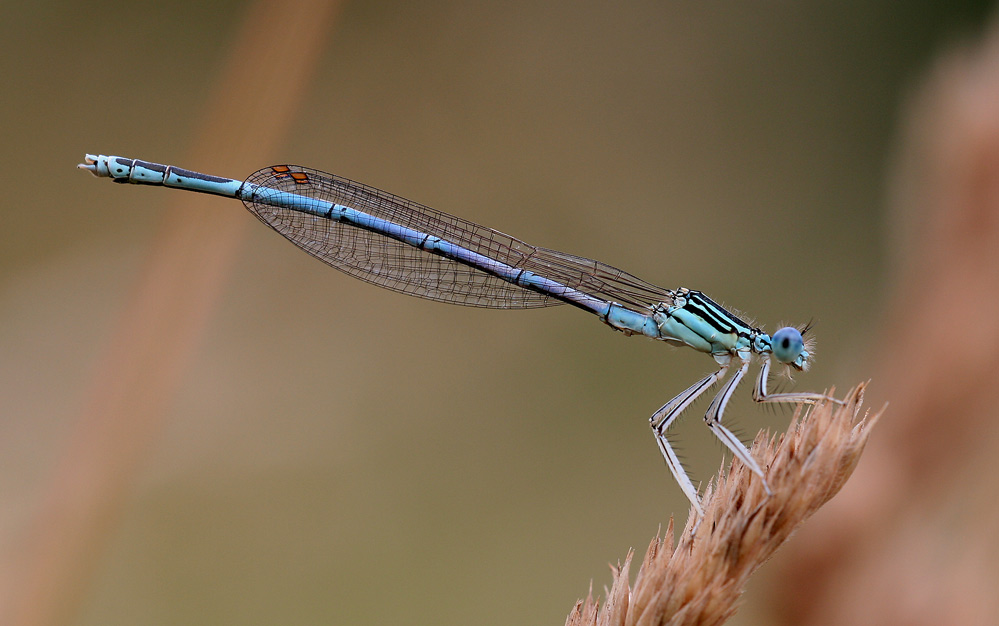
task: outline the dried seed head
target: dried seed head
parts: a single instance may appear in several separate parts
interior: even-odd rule
[[[566,626],[598,625],[721,624],[734,614],[749,577],[787,540],[794,530],[840,490],[856,466],[872,427],[884,411],[859,417],[864,384],[852,390],[843,406],[824,402],[805,412],[799,407],[786,434],[773,438],[761,432],[750,450],[765,469],[773,495],[767,497],[758,478],[737,461],[726,471],[722,470],[705,495],[704,516],[693,530],[694,516],[690,516],[676,548],[672,546],[673,526],[672,519],[663,536],[652,539],[633,586],[629,587],[628,573],[633,553],[628,554],[623,565],[612,569],[614,582],[601,608],[591,594],[577,603],[567,619]]]

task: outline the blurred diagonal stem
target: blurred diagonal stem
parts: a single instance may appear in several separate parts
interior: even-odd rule
[[[37,513],[0,581],[0,624],[20,626],[47,626],[73,620],[128,491],[131,481],[155,439],[190,360],[215,309],[247,222],[242,212],[216,209],[208,198],[184,196],[174,199],[106,348],[78,417],[68,446],[40,498]],[[196,127],[188,162],[226,172],[253,172],[272,153],[293,120],[341,3],[311,0],[291,3],[256,2],[250,7],[223,63],[202,123]],[[114,150],[112,146],[81,148],[88,149]]]

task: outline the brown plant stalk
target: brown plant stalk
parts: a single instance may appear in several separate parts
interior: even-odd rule
[[[805,412],[799,406],[786,433],[774,438],[763,432],[756,439],[750,451],[765,469],[772,495],[766,496],[762,482],[737,460],[726,473],[724,465],[705,495],[704,517],[697,521],[692,513],[674,549],[672,518],[663,536],[656,536],[651,542],[633,586],[629,584],[629,571],[634,552],[629,552],[623,564],[613,569],[613,584],[602,607],[591,595],[577,602],[567,619],[566,626],[646,626],[691,624],[721,624],[735,613],[749,577],[789,538],[793,531],[840,490],[855,468],[871,430],[883,412],[859,416],[865,384],[853,389],[842,406],[826,402]]]
[[[17,543],[14,554],[0,562],[0,624],[7,626],[54,626],[72,622],[79,612],[137,474],[150,454],[190,360],[216,308],[248,220],[237,211],[220,211],[200,197],[175,199],[137,277],[101,360],[94,365],[93,381],[76,417],[68,445],[41,493],[34,517]],[[320,0],[280,5],[260,0],[247,6],[245,15],[215,80],[216,88],[200,123],[194,123],[193,147],[186,162],[193,166],[210,162],[221,171],[249,171],[267,159],[294,120],[338,12],[338,3]]]

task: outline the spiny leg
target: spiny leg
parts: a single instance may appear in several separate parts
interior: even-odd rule
[[[811,392],[796,392],[767,394],[767,384],[771,362],[767,357],[763,362],[752,396],[755,401],[761,403],[791,403],[814,404],[826,400],[843,406],[844,401],[824,394]]]
[[[682,466],[667,438],[667,430],[680,414],[688,408],[700,395],[713,386],[725,375],[728,369],[730,358],[719,358],[720,369],[697,382],[674,398],[653,414],[650,418],[650,425],[653,430],[661,452],[670,471],[683,492],[691,502],[698,516],[703,517],[703,512],[696,490]]]
[[[722,425],[722,418],[726,405],[741,380],[749,368],[750,362],[747,356],[739,368],[713,399],[704,417],[705,421],[716,437],[738,458],[754,473],[761,478],[766,493],[770,496],[771,492],[762,470],[743,443],[728,429]]]

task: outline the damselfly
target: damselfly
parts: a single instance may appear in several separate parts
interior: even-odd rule
[[[688,346],[712,356],[719,367],[658,409],[649,420],[667,466],[699,516],[703,514],[697,493],[668,439],[669,427],[698,397],[734,371],[711,401],[704,418],[711,431],[767,486],[763,471],[744,445],[722,422],[725,407],[756,354],[763,362],[751,396],[759,403],[812,403],[837,400],[817,392],[768,393],[767,385],[772,358],[798,372],[809,368],[812,351],[801,330],[787,326],[770,335],[742,320],[697,290],[661,288],[601,262],[527,244],[511,236],[343,178],[305,167],[280,165],[264,168],[242,181],[203,174],[175,167],[119,157],[88,155],[80,168],[120,183],[158,185],[240,199],[255,216],[302,249],[335,268],[380,287],[436,301],[478,307],[517,309],[569,304],[596,315],[602,322],[626,335],[641,335],[675,345]]]

